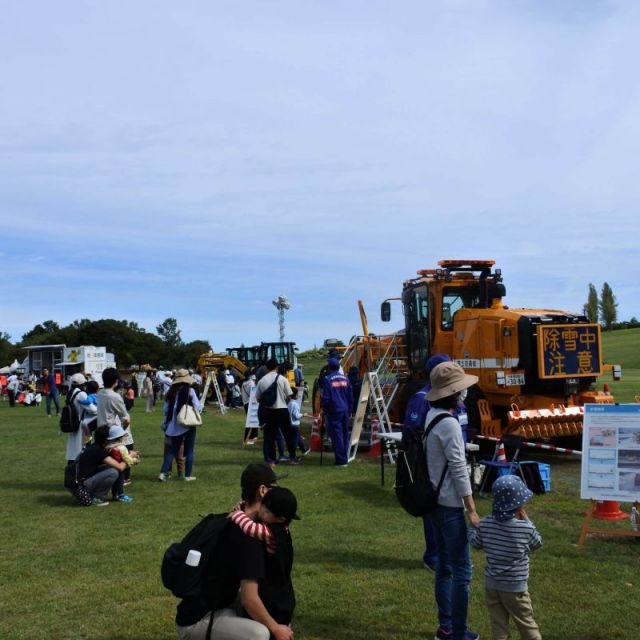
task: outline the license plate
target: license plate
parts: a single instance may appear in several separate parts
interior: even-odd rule
[[[507,374],[505,377],[505,382],[506,386],[520,386],[525,384],[525,378],[524,374]]]

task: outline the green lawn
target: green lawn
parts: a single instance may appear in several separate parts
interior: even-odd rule
[[[262,459],[258,448],[241,448],[243,412],[236,410],[223,418],[211,407],[199,432],[196,450],[195,483],[156,482],[163,446],[158,413],[146,415],[139,400],[133,412],[133,431],[145,462],[135,470],[130,493],[135,499],[131,505],[113,504],[103,509],[77,507],[62,487],[65,438],[58,435],[55,419],[46,419],[43,409],[10,408],[0,401],[0,428],[7,471],[2,493],[0,577],[0,639],[168,640],[174,638],[173,619],[176,601],[161,585],[158,566],[166,545],[182,536],[201,514],[228,509],[238,498],[240,473],[245,464]],[[364,455],[347,469],[320,466],[319,454],[312,453],[300,467],[291,467],[284,483],[298,495],[301,520],[291,526],[296,549],[294,579],[298,600],[294,624],[297,639],[400,640],[431,637],[437,623],[432,593],[434,578],[421,567],[422,540],[421,523],[405,514],[396,503],[389,481],[381,488],[378,464]],[[529,510],[545,540],[545,546],[533,555],[531,588],[537,618],[545,638],[605,640],[636,637],[640,563],[640,545],[632,539],[590,539],[584,550],[575,548],[585,504],[578,497],[579,463],[573,458],[541,458],[552,463],[552,493],[535,499]],[[489,634],[482,589],[483,555],[474,552],[474,579],[471,592],[470,625],[487,638]],[[489,501],[479,501],[481,512],[489,510]]]

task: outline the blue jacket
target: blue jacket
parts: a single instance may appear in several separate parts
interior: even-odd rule
[[[405,415],[402,432],[404,434],[410,431],[419,430],[424,430],[427,414],[431,406],[429,402],[426,398],[426,394],[431,390],[431,385],[428,384],[413,395],[408,402]],[[457,418],[462,428],[464,441],[467,442],[467,425],[468,421],[466,409],[464,404],[459,404],[453,415]]]
[[[353,400],[352,395],[351,384],[347,377],[337,371],[328,371],[324,379],[321,394],[321,406],[324,411],[328,413],[337,413],[341,412],[352,413],[352,404]]]

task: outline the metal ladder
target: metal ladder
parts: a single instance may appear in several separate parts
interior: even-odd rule
[[[372,404],[376,414],[380,431],[384,434],[394,433],[394,429],[389,414],[389,409],[395,397],[401,379],[408,371],[405,347],[398,342],[396,336],[390,336],[391,340],[385,351],[379,358],[376,370],[368,372],[364,379],[354,422],[354,427],[359,423],[361,427],[368,403]],[[390,463],[394,465],[397,455],[397,447],[394,441],[383,439],[382,445]],[[358,442],[352,433],[350,452],[350,459],[355,458]],[[357,429],[358,437],[361,429]]]
[[[223,416],[227,411],[217,379],[217,377],[213,371],[210,371],[207,376],[206,381],[200,400],[201,404],[204,406],[207,396],[210,385],[213,385],[215,392],[220,411]]]

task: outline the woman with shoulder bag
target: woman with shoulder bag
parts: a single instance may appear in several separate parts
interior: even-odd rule
[[[202,407],[192,386],[195,382],[186,369],[178,369],[164,401],[164,426],[166,435],[171,438],[171,450],[165,454],[159,480],[166,480],[174,458],[179,454],[181,446],[184,446],[185,468],[185,481],[192,481],[197,479],[192,473],[197,425],[201,423],[200,414]]]

